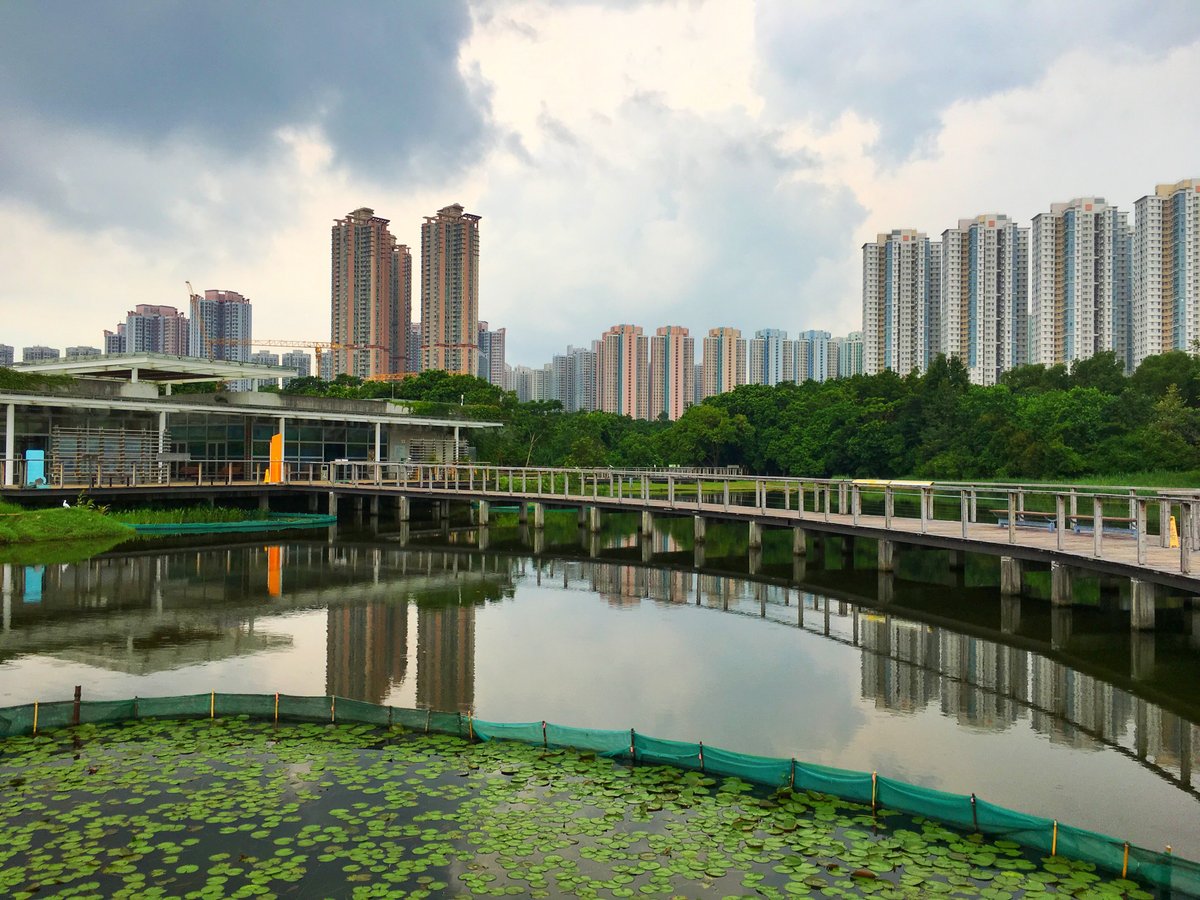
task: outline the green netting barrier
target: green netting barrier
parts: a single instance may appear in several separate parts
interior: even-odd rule
[[[776,788],[791,786],[793,760],[747,755],[715,747],[703,746],[703,770],[709,774],[737,777],[752,782]]]
[[[796,762],[793,788],[815,791],[840,797],[844,799],[870,804],[873,798],[872,774],[812,764]]]
[[[701,744],[682,742],[655,738],[640,734],[633,733],[634,762],[669,765],[689,769],[701,769]]]
[[[546,746],[553,748],[567,748],[596,753],[598,756],[614,758],[628,757],[630,745],[629,731],[586,729],[545,723],[546,731]]]
[[[876,786],[876,802],[880,806],[911,814],[926,816],[961,828],[976,829],[974,802],[970,796],[937,791],[878,776]]]
[[[632,731],[575,728],[543,722],[503,723],[476,719],[457,713],[384,706],[340,697],[213,693],[106,701],[36,703],[0,708],[0,738],[33,734],[77,724],[112,723],[141,718],[181,718],[245,716],[268,721],[359,723],[486,740],[511,740],[553,748],[569,748],[638,763],[669,765],[720,776],[731,776],[769,787],[819,792],[866,805],[927,817],[959,828],[1007,838],[1038,851],[1082,860],[1159,888],[1200,897],[1200,863],[1144,848],[1104,835],[1011,810],[968,795],[951,794],[861,772],[777,758],[756,756],[692,743],[655,738]]]
[[[213,695],[205,693],[189,695],[137,698],[136,703],[137,710],[136,717],[141,718],[197,718],[210,716]]]

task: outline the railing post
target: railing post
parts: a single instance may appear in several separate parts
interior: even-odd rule
[[[668,497],[668,503],[671,508],[675,508],[675,484],[673,475],[668,475],[667,479]]]
[[[723,483],[723,503],[725,511],[729,509],[730,498],[729,483],[727,478]]]
[[[857,526],[859,523],[861,511],[861,500],[859,486],[858,484],[852,483],[850,487],[851,496],[850,500],[851,508],[851,512],[853,524]]]
[[[1180,501],[1179,508],[1178,535],[1180,554],[1180,571],[1184,574],[1190,574],[1191,529],[1195,526],[1190,517],[1187,501]]]
[[[1008,499],[1008,542],[1012,544],[1016,543],[1016,528],[1017,500],[1015,491],[1007,491]]]
[[[1136,520],[1137,513],[1136,508],[1136,489],[1130,487],[1129,492],[1129,511],[1128,515],[1130,519]]]
[[[1065,515],[1065,500],[1063,494],[1055,493],[1055,516],[1056,546],[1058,550],[1064,549]]]
[[[832,498],[832,487],[827,481],[824,487],[824,518],[828,523],[830,516],[830,509]]]
[[[926,500],[926,487],[922,486],[919,489],[919,498],[918,496],[920,515],[920,533],[926,534],[928,525],[928,506]]]
[[[960,511],[961,535],[965,540],[968,536],[968,530],[970,518],[970,506],[968,492],[964,489],[960,489]]]
[[[1103,500],[1098,496],[1093,496],[1093,554],[1097,558],[1102,557],[1103,527]]]
[[[1159,526],[1160,546],[1166,548],[1170,548],[1170,533],[1171,501],[1160,498],[1158,502],[1159,512]]]
[[[976,488],[971,488],[970,493],[970,521],[973,523],[978,523],[977,504],[978,497]]]
[[[884,506],[885,526],[888,530],[892,528],[893,509],[894,505],[894,499],[891,484],[885,486],[884,491]]]
[[[1135,507],[1136,513],[1135,520],[1137,551],[1137,563],[1143,566],[1146,562],[1146,544],[1147,510],[1148,501],[1144,498],[1138,498]]]

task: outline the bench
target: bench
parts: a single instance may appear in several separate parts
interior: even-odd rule
[[[1136,536],[1137,532],[1136,519],[1131,517],[1121,517],[1103,516],[1102,521],[1102,533],[1123,536]],[[1082,534],[1091,534],[1094,530],[1094,516],[1078,514],[1065,517],[1073,524],[1071,526],[1074,532]],[[1110,527],[1109,523],[1122,523]]]
[[[1051,512],[1044,512],[1024,510],[1017,510],[1015,523],[1016,527],[1028,527],[1052,531],[1056,531],[1056,514]],[[997,524],[1001,527],[1007,527],[1009,523],[1009,511],[1005,509],[994,509],[990,510],[997,518]]]

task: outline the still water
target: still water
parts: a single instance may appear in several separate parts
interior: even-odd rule
[[[663,524],[647,542],[617,516],[597,538],[576,530],[573,517],[537,535],[502,520],[487,530],[338,529],[222,544],[138,542],[73,564],[2,564],[3,627],[0,633],[0,704],[67,699],[80,684],[87,700],[220,691],[331,694],[382,703],[463,711],[498,721],[549,721],[583,727],[638,729],[651,735],[868,771],[987,800],[1200,859],[1200,628],[1185,603],[1166,604],[1156,634],[1131,638],[1120,584],[1080,582],[1074,611],[1054,612],[1040,599],[1001,600],[995,560],[971,557],[957,570],[936,550],[903,554],[896,576],[879,576],[870,564],[875,546],[856,547],[830,538],[793,560],[789,533],[768,534],[762,554],[748,554],[742,529],[711,525],[702,562],[690,543],[690,522]]]

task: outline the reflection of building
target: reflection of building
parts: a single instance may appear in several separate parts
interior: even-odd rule
[[[378,703],[385,702],[393,685],[398,685],[406,676],[408,645],[407,638],[408,616],[408,601],[375,601],[368,603],[330,607],[328,611],[327,634],[326,691],[331,695]]]
[[[591,589],[599,594],[611,607],[626,607],[636,605],[647,595],[646,584],[646,569],[638,566],[596,563],[591,572]]]
[[[418,606],[417,625],[417,672],[416,695],[418,707],[442,711],[469,712],[474,706],[475,609],[468,605]]]
[[[955,716],[960,723],[977,727],[1002,730],[1017,721],[1020,715],[1019,699],[1026,697],[1028,664],[1026,652],[988,641],[942,630],[940,634],[942,674],[944,678],[941,707],[945,714]]]
[[[874,700],[876,707],[897,711],[914,712],[923,709],[936,697],[938,689],[939,647],[936,634],[932,628],[905,620],[865,613],[859,613],[860,642],[864,650],[861,663],[861,685],[864,698]]]

